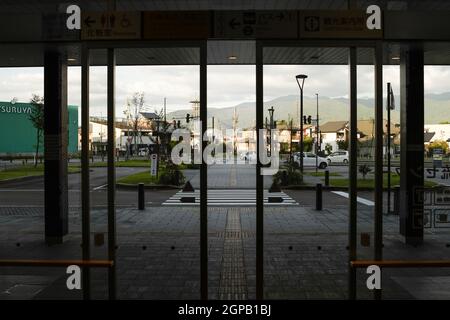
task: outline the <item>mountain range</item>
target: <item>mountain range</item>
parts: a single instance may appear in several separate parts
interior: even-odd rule
[[[211,117],[215,117],[215,125],[224,129],[232,127],[232,119],[235,108],[238,119],[238,127],[243,129],[251,127],[255,125],[255,102],[245,102],[234,106],[219,108],[208,108],[208,126],[211,126]],[[439,94],[429,94],[425,95],[425,124],[436,124],[450,120],[450,92]],[[348,120],[350,115],[349,110],[349,99],[340,97],[335,98],[319,96],[319,119],[321,124],[331,121]],[[268,109],[272,106],[274,107],[274,118],[276,121],[285,120],[292,118],[295,125],[299,110],[299,97],[295,95],[289,95],[280,97],[264,102],[264,117],[269,117]],[[373,119],[375,115],[374,98],[359,98],[357,114],[359,120]],[[311,115],[313,120],[316,118],[316,97],[304,97],[304,115]],[[192,110],[186,109],[173,112],[167,114],[167,119],[178,118],[184,118],[187,113],[192,114]],[[391,119],[393,123],[399,123],[400,115],[399,110],[400,106],[397,98],[395,110],[391,111]],[[385,111],[384,118],[387,117]]]

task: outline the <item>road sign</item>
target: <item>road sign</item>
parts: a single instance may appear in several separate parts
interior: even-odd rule
[[[298,18],[296,11],[218,11],[214,13],[214,38],[249,38],[268,39],[272,38],[283,39],[298,38]]]
[[[87,12],[83,11],[81,19],[81,40],[96,40],[135,39],[139,39],[141,35],[141,16],[140,12],[119,11],[111,12]]]
[[[169,11],[163,11],[159,12],[144,12],[143,19],[143,37],[146,39],[207,39],[209,36],[209,21],[210,19],[209,12],[203,11],[187,11],[183,12]]]
[[[443,149],[439,148],[435,148],[437,149],[433,149],[433,166],[437,168],[441,168],[442,167],[443,153]]]
[[[366,24],[368,16],[364,11],[347,10],[345,11],[314,11],[301,11],[299,15],[299,25],[300,29],[299,34],[300,38],[382,38],[382,30],[373,29],[373,30],[368,29]]]
[[[151,157],[151,176],[157,176],[158,157],[157,154],[152,154]]]

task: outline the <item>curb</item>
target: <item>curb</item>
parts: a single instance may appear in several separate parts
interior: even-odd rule
[[[12,182],[31,181],[39,179],[44,177],[44,174],[40,175],[28,176],[13,178],[0,180],[0,185],[5,184]],[[81,173],[81,169],[79,172],[68,172],[68,175],[72,174],[76,174]]]
[[[144,185],[144,189],[151,190],[165,190],[182,189],[182,186],[168,185]],[[138,188],[138,184],[132,184],[120,183],[116,183],[116,188],[124,190],[137,190]]]

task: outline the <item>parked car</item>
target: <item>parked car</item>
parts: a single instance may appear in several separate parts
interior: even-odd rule
[[[342,150],[338,150],[338,151],[331,153],[327,158],[327,160],[328,164],[335,163],[341,163],[348,164],[349,160],[349,155],[348,151]]]
[[[257,157],[256,152],[246,152],[241,154],[241,160],[243,160],[253,162],[257,160]]]
[[[316,154],[310,152],[306,152],[304,153],[303,162],[303,166],[306,167],[315,167],[316,165]],[[317,167],[321,169],[325,169],[327,166],[327,159],[319,156],[317,158]],[[300,164],[300,152],[296,152],[293,157],[294,161]]]

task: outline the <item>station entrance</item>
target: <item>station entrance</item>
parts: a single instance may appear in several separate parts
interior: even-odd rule
[[[7,276],[16,276],[16,267],[25,267],[29,276],[38,266],[42,282],[34,298],[139,299],[323,299],[420,298],[423,285],[431,293],[448,285],[447,219],[449,207],[442,207],[448,199],[445,188],[425,189],[424,169],[436,169],[423,159],[424,64],[449,64],[446,45],[441,43],[392,43],[379,40],[307,40],[111,40],[25,45],[35,60],[27,65],[44,65],[45,122],[44,126],[45,172],[39,188],[25,191],[39,193],[41,210],[27,218],[12,220],[6,214],[0,217],[8,229],[4,259],[0,263]],[[68,181],[68,163],[66,139],[67,71],[70,66],[79,67],[80,101],[80,152],[76,193]],[[398,65],[400,113],[399,125],[400,149],[395,170],[386,163],[391,157],[386,146],[386,136],[385,107],[394,102],[386,86],[392,80],[383,75],[383,66]],[[224,80],[238,68],[246,68],[245,86],[251,103],[230,109],[216,107],[211,98],[215,91],[234,95]],[[188,67],[188,72],[177,74],[163,89],[157,79],[131,87],[117,81],[125,70],[136,76],[157,74],[157,67],[169,73],[178,66]],[[178,129],[188,130],[190,159],[199,158],[198,162],[176,165],[171,161],[173,143],[166,140]],[[102,81],[104,85],[104,107],[95,139],[101,153],[93,160],[93,90]],[[71,264],[82,266],[82,290],[69,292],[66,288],[66,273],[57,268]],[[315,92],[315,86],[334,77],[347,87],[331,99],[326,92]],[[372,265],[382,266],[382,289],[368,289],[366,268]],[[141,92],[149,90],[165,91],[169,99],[156,107],[143,103]],[[19,44],[6,44],[2,54],[11,66],[20,66],[25,62],[11,59]],[[286,100],[273,100],[283,77],[292,79]],[[170,106],[170,95],[188,92],[181,98],[191,103],[190,110],[184,106]],[[125,111],[127,134],[118,140],[118,110]],[[227,152],[213,151],[215,162],[208,163],[204,155],[210,145],[220,145]],[[328,150],[323,135],[333,133],[339,141],[339,148]],[[337,166],[328,157],[330,151],[343,151],[346,158]],[[122,93],[133,94],[124,109],[118,105],[117,97]],[[126,169],[123,163],[142,153],[145,166],[136,161]],[[15,226],[32,234],[17,243]],[[323,115],[327,115],[334,132],[324,130]],[[133,125],[139,120],[146,129],[133,134]],[[384,184],[397,178],[398,189]],[[189,90],[181,90],[183,82],[192,84]],[[156,154],[157,164],[144,157]],[[20,189],[10,185],[2,194]],[[219,79],[209,79],[213,68]],[[126,148],[117,151],[122,138]],[[144,149],[146,144],[153,144],[152,151]],[[93,185],[93,179],[102,180],[101,184]],[[363,94],[359,87],[371,88]],[[39,238],[44,233],[46,245]]]

